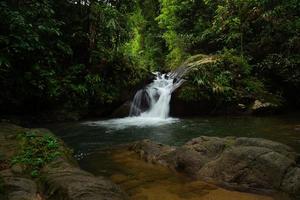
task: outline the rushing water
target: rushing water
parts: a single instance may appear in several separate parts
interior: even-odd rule
[[[152,83],[151,83],[145,88],[138,91],[135,96],[132,103],[129,115],[132,116],[140,116],[146,120],[149,118],[158,118],[165,119],[169,117],[169,111],[170,107],[169,105],[171,97],[172,92],[178,88],[183,82],[183,80],[177,76],[171,76],[171,74],[161,74],[157,72],[153,74],[157,75]]]
[[[153,73],[155,76],[155,78],[152,83],[151,83],[144,88],[138,91],[135,95],[131,105],[129,116],[124,118],[120,118],[107,120],[93,121],[86,122],[83,124],[90,126],[100,126],[108,128],[119,129],[123,129],[134,126],[139,127],[160,126],[166,124],[170,124],[178,121],[178,119],[169,117],[171,95],[173,91],[177,89],[184,81],[181,77],[185,72],[181,70],[177,71],[171,72],[167,74],[162,74],[158,72]]]

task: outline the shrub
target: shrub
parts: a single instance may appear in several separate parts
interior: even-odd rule
[[[13,166],[15,164],[22,164],[25,168],[25,172],[30,174],[33,177],[37,177],[39,174],[39,170],[48,163],[52,161],[58,157],[61,153],[59,149],[59,143],[55,137],[50,135],[39,135],[33,131],[28,131],[17,136],[20,141],[20,150],[18,154],[13,157],[11,162]]]

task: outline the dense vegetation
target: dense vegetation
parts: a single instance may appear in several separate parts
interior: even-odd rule
[[[217,103],[237,102],[246,97],[258,98],[271,97],[285,105],[300,106],[300,97],[296,93],[300,91],[300,30],[300,2],[296,0],[228,0],[224,1],[200,0],[70,0],[63,1],[45,0],[5,0],[0,2],[0,104],[2,113],[31,112],[51,109],[82,110],[87,112],[93,108],[103,108],[114,107],[129,98],[128,91],[135,87],[153,70],[167,71],[177,66],[192,55],[200,54],[210,54],[219,55],[225,60],[211,67],[206,67],[189,77],[188,90],[182,96],[187,101],[213,97]]]

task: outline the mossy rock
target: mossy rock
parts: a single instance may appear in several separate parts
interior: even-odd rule
[[[94,200],[103,199],[120,200],[127,199],[127,195],[116,185],[110,181],[102,177],[96,177],[93,175],[80,169],[76,161],[72,155],[72,150],[67,147],[62,140],[58,139],[53,133],[46,129],[29,129],[7,123],[0,123],[0,152],[2,152],[2,161],[12,160],[17,155],[31,148],[35,148],[33,143],[32,147],[26,147],[26,141],[32,137],[32,139],[37,139],[37,141],[45,141],[38,139],[51,138],[50,142],[52,141],[56,141],[58,146],[54,150],[60,152],[60,154],[52,159],[48,160],[40,166],[41,168],[34,178],[29,174],[25,174],[25,170],[23,168],[26,162],[6,169],[0,169],[0,199],[6,200],[6,194],[9,200],[15,199],[34,200],[40,199],[40,193],[48,199],[59,200]],[[22,158],[36,161],[34,157],[31,158],[22,154]],[[26,133],[30,135],[26,138]],[[20,138],[20,134],[24,136]]]

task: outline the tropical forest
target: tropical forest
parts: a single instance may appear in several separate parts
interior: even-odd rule
[[[0,199],[7,200],[300,200],[300,0],[59,0],[0,0]]]

